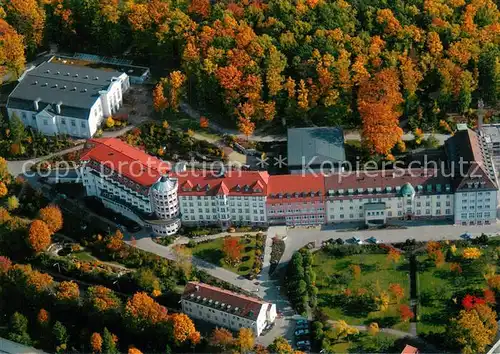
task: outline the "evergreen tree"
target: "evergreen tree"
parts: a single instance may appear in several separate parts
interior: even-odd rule
[[[103,354],[118,354],[119,352],[116,346],[115,338],[114,337],[112,333],[106,328],[104,328],[104,330],[102,338],[103,338],[102,351]]]

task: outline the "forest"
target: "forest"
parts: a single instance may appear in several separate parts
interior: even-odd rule
[[[92,53],[111,56],[130,56],[138,63],[150,65],[161,79],[154,93],[157,110],[176,109],[182,97],[199,109],[217,115],[241,130],[262,126],[340,125],[349,128],[361,127],[365,143],[374,152],[386,156],[402,137],[401,120],[412,129],[437,130],[441,121],[455,114],[470,114],[480,97],[491,110],[497,105],[500,93],[500,13],[494,0],[230,0],[223,1],[193,0],[10,0],[0,9],[2,42],[0,63],[4,70],[19,75],[26,60],[50,44],[58,44],[60,50]]]

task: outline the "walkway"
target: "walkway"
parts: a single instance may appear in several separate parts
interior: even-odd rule
[[[288,140],[285,135],[269,135],[264,133],[260,133],[258,130],[252,135],[248,137],[240,133],[237,129],[227,128],[223,127],[210,119],[209,124],[209,128],[221,134],[226,134],[233,135],[239,138],[254,141],[263,142],[284,141]],[[200,113],[187,103],[184,102],[179,105],[181,109],[185,114],[199,122]],[[432,135],[438,140],[441,146],[451,135],[435,133],[437,134],[424,134],[424,138],[427,138]],[[345,140],[361,140],[361,134],[357,131],[345,132],[344,136]],[[416,137],[410,132],[403,135],[402,140],[407,141],[412,141]]]

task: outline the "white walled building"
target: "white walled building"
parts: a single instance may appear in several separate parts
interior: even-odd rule
[[[123,104],[123,94],[130,86],[128,75],[117,71],[102,70],[56,62],[48,61],[25,72],[19,79],[19,83],[9,96],[7,104],[7,108],[9,119],[15,114],[21,119],[25,126],[35,129],[46,135],[63,134],[81,138],[89,138],[93,136],[105,118],[117,112]]]
[[[248,328],[252,329],[255,335],[259,336],[267,325],[273,323],[277,316],[276,305],[264,301],[198,282],[189,282],[186,286],[181,299],[182,311],[192,318],[203,320],[234,331],[237,331],[242,328]]]
[[[392,219],[406,220],[425,219],[447,219],[461,225],[482,225],[496,223],[498,185],[489,153],[481,137],[471,130],[457,132],[446,144],[447,164],[438,169],[403,169],[379,171],[359,171],[338,173],[327,177],[311,174],[301,175],[297,174],[269,176],[268,172],[246,171],[229,171],[220,176],[208,171],[179,172],[167,178],[165,174],[171,169],[167,164],[117,139],[91,139],[88,144],[95,146],[82,157],[83,182],[88,195],[97,196],[109,207],[144,225],[150,226],[156,234],[165,236],[175,234],[182,224],[192,226],[212,224],[225,228],[235,225],[315,225],[350,222],[363,223],[373,226],[384,224]],[[461,159],[466,161],[462,172],[452,166]],[[107,167],[107,162],[111,162],[113,168]]]
[[[397,218],[412,219],[434,219],[453,218],[454,211],[453,206],[454,200],[450,181],[437,170],[413,169],[402,171],[362,171],[348,175],[335,175],[325,178],[327,223],[356,222],[364,222],[370,225],[384,224],[388,220]]]
[[[496,223],[497,208],[498,200],[498,183],[493,162],[491,153],[484,137],[479,135],[471,130],[467,129],[458,132],[451,138],[446,141],[446,150],[448,157],[449,169],[453,171],[454,175],[453,179],[455,204],[454,215],[455,224],[468,225],[475,225],[492,224]]]
[[[220,177],[199,171],[193,174],[187,173],[178,175],[179,183],[179,204],[182,216],[182,223],[189,225],[204,224],[218,224],[226,228],[232,224],[267,224],[266,211],[266,204],[267,188],[269,181],[269,176],[267,172],[242,171],[232,171]]]
[[[158,236],[166,236],[175,234],[180,227],[178,200],[177,194],[178,186],[178,180],[167,176],[170,169],[168,164],[141,151],[117,139],[92,139],[87,142],[86,150],[81,158],[82,164],[82,180],[88,196],[94,196],[100,199],[105,206],[118,212],[144,226],[149,226]]]

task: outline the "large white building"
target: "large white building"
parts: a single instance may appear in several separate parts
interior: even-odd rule
[[[166,236],[175,234],[180,227],[178,200],[178,179],[167,177],[170,169],[169,164],[151,156],[140,150],[132,147],[120,140],[112,138],[108,139],[92,139],[87,142],[82,158],[81,176],[87,195],[99,198],[105,206],[118,212],[144,226],[149,226],[157,235]]]
[[[83,181],[88,195],[98,196],[110,207],[143,224],[150,226],[157,235],[172,235],[179,229],[181,224],[193,226],[211,224],[226,228],[232,225],[315,225],[351,222],[362,223],[372,226],[381,225],[392,219],[407,220],[424,219],[447,219],[458,225],[487,225],[496,223],[498,185],[490,155],[483,138],[471,130],[466,129],[458,132],[446,142],[446,164],[432,168],[418,168],[377,171],[359,171],[338,173],[328,176],[310,174],[270,175],[266,172],[248,171],[229,171],[219,176],[207,171],[196,171],[171,174],[167,178],[167,164],[117,139],[91,139],[88,144],[95,146],[83,156]],[[131,167],[116,170],[121,163]],[[109,160],[115,169],[107,168]]]
[[[71,65],[66,61],[53,62],[49,61],[26,71],[19,79],[19,83],[9,96],[7,104],[8,115],[10,119],[15,114],[21,119],[25,126],[33,128],[46,135],[63,134],[81,138],[89,138],[93,136],[103,121],[105,117],[111,116],[119,110],[123,103],[123,95],[130,85],[128,75],[117,71],[101,70],[83,66]]]
[[[198,282],[189,282],[186,286],[183,294],[181,298],[182,311],[194,319],[199,319],[236,331],[242,328],[248,328],[252,329],[255,335],[259,336],[267,325],[274,323],[277,316],[276,305],[254,298]]]

